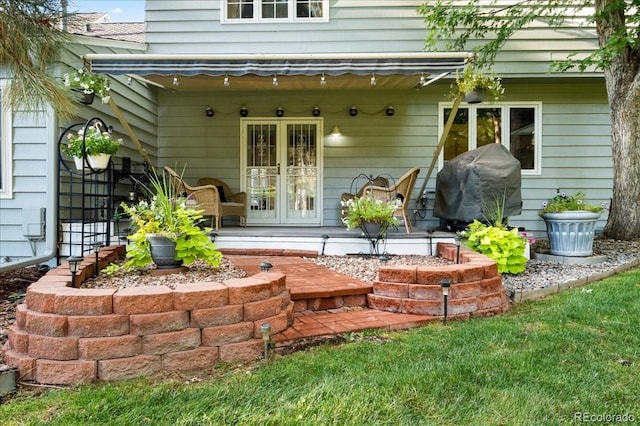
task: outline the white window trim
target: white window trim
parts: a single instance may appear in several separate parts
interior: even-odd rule
[[[329,0],[323,0],[323,16],[320,18],[298,18],[295,16],[296,4],[295,0],[289,0],[288,5],[288,18],[261,18],[261,12],[262,0],[254,0],[254,17],[250,19],[248,18],[228,19],[227,14],[228,9],[227,5],[228,0],[221,0],[220,21],[223,24],[236,24],[259,23],[284,23],[288,22],[297,23],[318,23],[329,22]]]
[[[509,138],[505,136],[509,134],[510,123],[504,119],[507,115],[508,108],[512,107],[517,108],[529,107],[535,109],[535,125],[534,134],[536,135],[535,144],[535,165],[534,169],[521,169],[521,175],[541,175],[542,171],[541,163],[542,161],[542,102],[505,102],[486,104],[468,104],[464,102],[460,104],[460,108],[466,108],[472,111],[481,108],[498,107],[502,109],[502,144],[509,149]],[[469,150],[475,149],[477,141],[476,132],[477,128],[476,123],[476,114],[469,113],[469,136],[468,144]],[[444,111],[448,108],[452,108],[453,103],[449,102],[441,102],[438,106],[438,139],[439,141],[444,129]],[[438,160],[438,170],[442,169],[444,162],[444,148],[440,153]]]
[[[0,80],[0,94],[1,98],[0,107],[0,125],[2,133],[0,143],[0,160],[2,163],[0,181],[0,198],[7,199],[13,197],[13,181],[12,134],[12,113],[11,109],[7,107],[4,96],[5,90],[8,85],[6,81]]]

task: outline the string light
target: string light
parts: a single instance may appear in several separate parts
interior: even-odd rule
[[[424,73],[422,73],[419,81],[419,85],[424,86],[426,83],[426,79],[424,75]]]
[[[320,80],[320,85],[324,87],[327,83],[326,78],[324,73],[322,73]]]
[[[377,85],[377,81],[376,78],[375,73],[372,73],[372,76],[370,82],[371,86],[375,86]]]
[[[226,87],[230,86],[230,83],[228,75],[225,75],[223,83],[224,86]]]
[[[174,76],[173,81],[173,85],[177,87],[180,84],[178,80],[177,74],[175,75]]]
[[[273,86],[276,87],[280,84],[279,83],[276,75],[274,75],[273,80]]]

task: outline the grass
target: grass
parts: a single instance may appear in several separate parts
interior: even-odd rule
[[[636,422],[640,417],[640,270],[635,270],[602,281],[585,288],[567,291],[540,301],[524,302],[500,317],[432,325],[397,333],[371,332],[347,335],[347,342],[338,346],[322,346],[242,368],[223,366],[217,378],[199,382],[138,380],[49,391],[39,396],[19,395],[0,406],[0,424],[7,425],[222,425],[553,425],[577,422],[577,416],[632,416]]]

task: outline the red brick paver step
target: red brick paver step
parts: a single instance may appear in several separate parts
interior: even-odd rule
[[[286,286],[291,290],[291,300],[298,300],[367,294],[372,292],[372,285],[336,272],[299,257],[291,256],[256,256],[246,255],[242,256],[232,255],[226,255],[231,261],[250,275],[260,272],[260,263],[267,262],[272,264],[272,271],[280,272],[286,275]]]

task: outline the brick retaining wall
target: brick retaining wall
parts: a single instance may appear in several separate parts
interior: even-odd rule
[[[451,279],[451,286],[448,298],[448,316],[459,318],[467,318],[471,316],[488,316],[505,312],[510,306],[496,263],[492,259],[460,246],[459,264],[433,267],[409,266],[389,266],[380,268],[378,280],[373,283],[373,293],[368,295],[368,304],[370,308],[391,312],[426,315],[442,316],[444,308],[441,281],[445,279]],[[439,256],[452,261],[457,261],[457,247],[453,244],[438,243],[437,250]]]
[[[272,335],[284,330],[293,324],[293,304],[282,273],[262,272],[247,278],[227,280],[221,283],[207,282],[180,285],[175,291],[165,286],[116,289],[80,289],[71,287],[71,275],[66,263],[50,272],[28,288],[25,303],[17,306],[15,323],[9,328],[9,338],[3,349],[5,363],[19,370],[20,380],[31,380],[39,383],[65,385],[116,380],[164,372],[201,370],[210,367],[218,362],[255,359],[262,355],[263,347],[260,326],[266,322],[270,323]],[[124,246],[102,248],[98,258],[101,268],[124,255]],[[95,257],[88,255],[75,279],[82,282],[93,273]]]
[[[272,335],[282,332],[293,324],[294,308],[283,274],[275,272],[261,272],[247,278],[179,285],[175,291],[165,286],[116,289],[80,289],[71,287],[71,275],[66,263],[50,272],[28,288],[25,303],[17,306],[15,323],[9,328],[9,337],[3,349],[5,363],[19,370],[20,379],[39,383],[64,385],[117,380],[165,372],[203,370],[219,362],[256,359],[262,355],[263,348],[260,327],[265,322],[270,323]],[[373,292],[367,295],[369,307],[385,311],[438,316],[443,315],[441,280],[445,278],[452,280],[447,313],[456,318],[493,315],[506,311],[510,306],[495,262],[485,256],[460,247],[460,264],[435,267],[407,266],[386,266],[380,268],[379,279],[373,285]],[[101,269],[124,255],[125,246],[113,246],[102,249],[98,255]],[[87,256],[75,280],[83,281],[93,273],[95,256]],[[458,255],[456,245],[439,243],[437,252],[441,257],[454,261]]]

